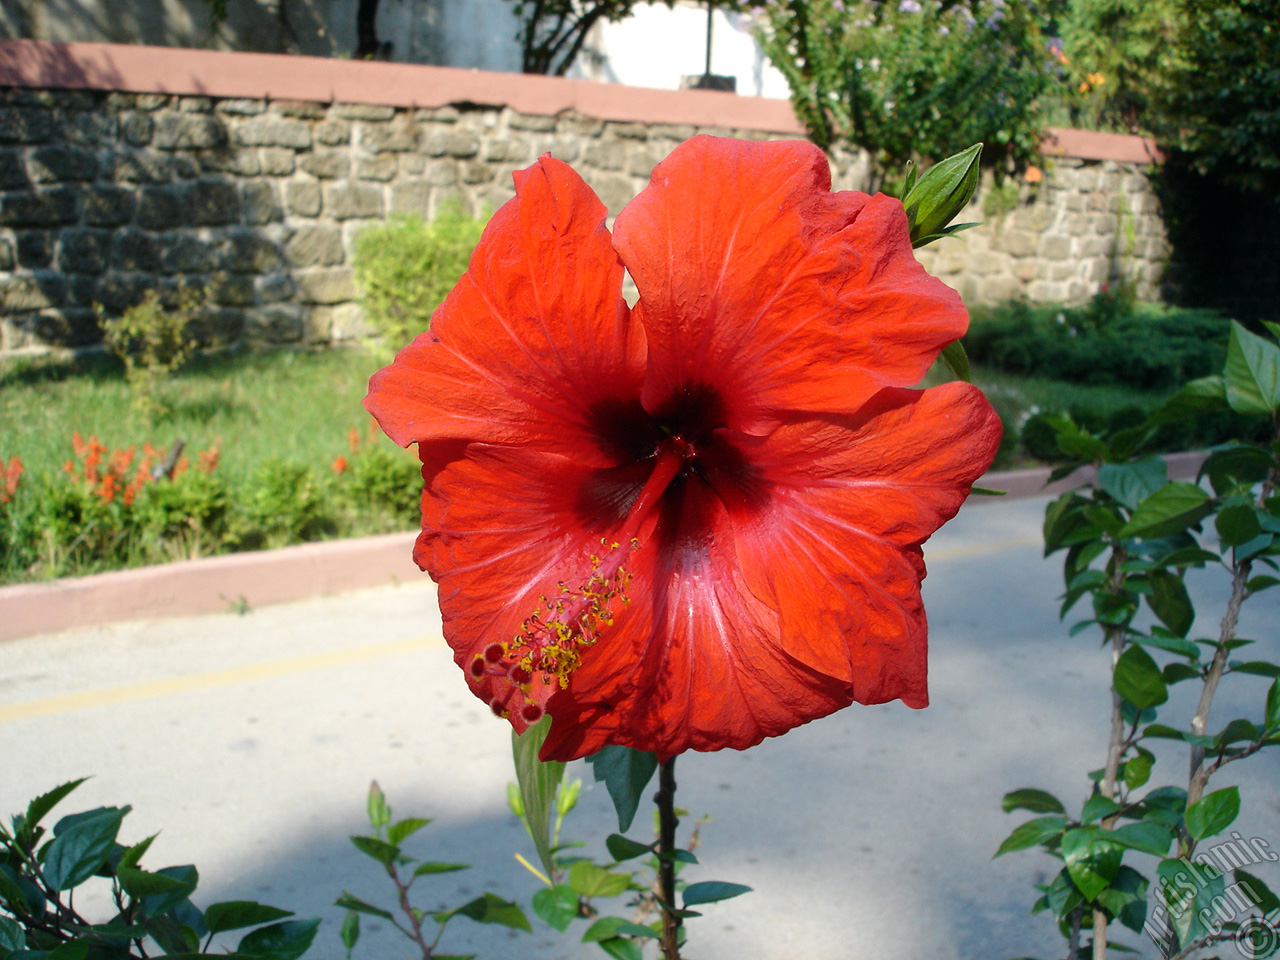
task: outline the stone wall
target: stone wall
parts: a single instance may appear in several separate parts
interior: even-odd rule
[[[794,118],[777,103],[702,91],[638,91],[570,81],[378,64],[337,64],[374,80],[394,75],[443,83],[432,95],[394,85],[345,98],[329,84],[331,100],[216,94],[215,78],[234,87],[237,65],[308,69],[307,59],[259,56],[252,61],[214,60],[215,70],[185,81],[137,83],[118,57],[105,80],[81,63],[73,89],[47,89],[29,81],[0,90],[0,353],[93,345],[99,339],[96,305],[112,315],[139,301],[152,288],[173,299],[184,285],[203,287],[210,295],[196,331],[204,343],[322,344],[362,335],[352,257],[353,239],[363,227],[399,213],[431,216],[447,198],[459,198],[473,213],[495,208],[513,195],[511,174],[546,152],[574,164],[614,214],[643,187],[654,165],[682,141],[700,131],[755,139],[796,136]],[[1155,295],[1166,254],[1158,211],[1140,164],[1065,157],[1057,159],[1041,181],[998,194],[1008,209],[993,209],[989,184],[966,219],[985,219],[984,226],[921,251],[927,265],[977,303],[1021,295],[1040,300],[1082,300],[1118,271],[1139,281],[1143,296]],[[859,188],[866,174],[860,157],[836,156],[836,187]],[[516,106],[476,102],[477,81],[492,95],[495,76],[505,83]],[[164,50],[198,59],[251,56]],[[568,90],[569,104],[547,99]],[[461,92],[443,81],[473,84]],[[530,110],[530,88],[542,98]]]
[[[995,303],[1018,297],[1040,302],[1080,303],[1096,293],[1103,283],[1133,282],[1141,300],[1161,300],[1170,252],[1157,194],[1142,167],[1129,162],[1059,157],[1038,182],[995,186],[988,176],[974,201],[955,222],[982,221],[982,225],[924,248],[917,253],[925,267],[957,289],[970,303]]]

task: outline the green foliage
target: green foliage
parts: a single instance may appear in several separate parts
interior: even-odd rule
[[[569,852],[585,845],[579,842],[561,843],[561,832],[566,818],[576,806],[581,786],[562,762],[542,762],[536,758],[550,726],[548,717],[512,738],[518,783],[509,785],[509,804],[529,832],[542,867],[541,872],[517,853],[517,858],[545,885],[531,898],[534,914],[562,934],[577,920],[589,921],[581,941],[596,944],[610,957],[640,960],[644,943],[660,938],[662,930],[659,872],[668,863],[676,877],[686,865],[699,863],[693,851],[698,845],[702,820],[693,827],[687,848],[675,848],[673,838],[669,854],[663,853],[660,838],[646,843],[615,833],[605,840],[609,859],[598,861]],[[656,755],[610,745],[589,758],[598,782],[605,782],[619,818],[620,830],[630,829],[640,800],[658,767]],[[751,887],[720,881],[702,881],[686,884],[680,880],[669,889],[681,891],[681,906],[670,904],[674,916],[682,918],[699,916],[690,907],[722,901],[749,892]],[[632,913],[631,919],[613,913],[625,907],[602,902],[622,897]],[[619,869],[624,863],[645,858],[628,870]]]
[[[1089,461],[1098,469],[1096,484],[1065,493],[1048,506],[1044,527],[1046,554],[1065,553],[1062,616],[1084,605],[1086,618],[1071,629],[1100,631],[1113,659],[1111,729],[1104,768],[1090,775],[1093,784],[1077,815],[1044,791],[1026,787],[1006,795],[1004,808],[1063,814],[1037,817],[1016,828],[996,854],[1039,846],[1064,865],[1032,909],[1051,911],[1075,952],[1082,928],[1100,940],[1114,921],[1150,936],[1164,958],[1183,957],[1247,930],[1273,928],[1280,918],[1280,900],[1258,879],[1238,868],[1263,860],[1235,840],[1219,841],[1232,852],[1220,858],[1197,856],[1197,846],[1226,832],[1242,811],[1239,787],[1208,790],[1211,779],[1223,768],[1280,742],[1280,663],[1235,658],[1251,642],[1235,635],[1241,604],[1280,583],[1280,514],[1280,344],[1232,325],[1222,375],[1191,382],[1144,422],[1120,432],[1093,433],[1064,417],[1051,422],[1059,449],[1073,458],[1057,472],[1062,475]],[[1171,481],[1164,461],[1140,453],[1162,422],[1228,410],[1260,421],[1266,437],[1258,442],[1238,439],[1217,447],[1205,460],[1199,483]],[[1187,571],[1211,564],[1226,568],[1229,586],[1216,638],[1196,636],[1196,609],[1184,582]],[[1269,682],[1253,713],[1211,728],[1210,711],[1219,686],[1231,679],[1243,687],[1259,676]],[[1148,787],[1163,740],[1192,756],[1187,783]],[[1233,900],[1223,913],[1228,883],[1251,889],[1248,901]],[[1154,880],[1131,865],[1138,854],[1156,859]],[[1172,686],[1191,684],[1190,698],[1171,699]],[[1150,885],[1159,891],[1148,913],[1146,897]]]
[[[435,219],[429,222],[412,215],[395,216],[387,223],[368,226],[355,237],[354,264],[365,318],[386,344],[398,349],[427,328],[431,315],[466,270],[472,252],[480,238],[486,221],[465,216],[460,202],[444,204]]]
[[[72,575],[334,536],[364,535],[412,529],[418,520],[421,482],[417,458],[393,446],[359,410],[359,399],[367,382],[366,355],[355,351],[320,355],[295,353],[197,359],[173,395],[173,411],[158,422],[132,407],[118,368],[101,358],[73,363],[0,366],[0,419],[13,428],[4,435],[8,465],[0,464],[0,583]],[[104,433],[67,439],[67,423],[93,425]],[[221,455],[219,437],[236,437]]]
[[[975,309],[965,345],[974,361],[1007,371],[1097,385],[1113,384],[1156,390],[1172,390],[1187,380],[1207,375],[1222,366],[1230,320],[1212,311],[1135,308],[1127,293],[1106,287],[1085,306],[1070,308],[1033,307],[1023,302],[1013,302],[998,308]]]
[[[1033,6],[1024,0],[913,0],[907,3],[886,3],[875,0],[796,0],[765,6],[759,36],[766,53],[788,80],[796,112],[812,140],[826,150],[839,143],[863,147],[871,153],[877,185],[896,175],[909,159],[941,160],[979,141],[985,144],[984,159],[999,172],[1028,165],[1038,154],[1042,130],[1036,102],[1052,81],[1044,39]]]
[[[1062,44],[1058,61],[1065,85],[1072,93],[1069,123],[1089,129],[1112,129],[1129,132],[1150,131],[1152,105],[1162,97],[1182,54],[1179,45],[1183,0],[1068,0],[1055,25]]]
[[[1280,186],[1280,72],[1275,68],[1276,50],[1280,48],[1280,0],[1216,0],[1212,4],[1183,0],[1179,4],[1184,21],[1179,47],[1182,61],[1176,65],[1159,106],[1159,130],[1165,141],[1192,156],[1197,169],[1264,195],[1273,195]]]
[[[149,414],[161,414],[169,408],[157,397],[163,384],[172,378],[191,356],[193,344],[189,330],[193,314],[205,300],[203,292],[188,288],[181,292],[177,305],[165,306],[156,290],[148,291],[141,302],[114,318],[108,318],[100,306],[96,307],[105,344],[125,364],[126,378],[138,407]]]
[[[371,916],[387,921],[413,944],[413,949],[425,960],[448,960],[436,950],[447,925],[454,917],[462,916],[479,923],[504,926],[531,933],[529,921],[518,905],[487,892],[455,908],[428,912],[410,904],[410,892],[420,878],[470,869],[468,865],[435,861],[422,861],[405,853],[402,845],[432,821],[424,818],[408,818],[396,821],[383,792],[375,780],[371,785],[366,804],[372,834],[352,836],[351,841],[360,852],[378,863],[390,879],[395,890],[395,910],[384,909],[345,892],[334,903],[347,911],[339,934],[349,960],[360,939],[360,916]]]
[[[49,830],[42,823],[56,805],[85,781],[77,779],[32,800],[24,812],[11,817],[11,831],[0,825],[0,960],[48,958],[110,958],[114,960],[138,960],[159,954],[188,956],[209,954],[215,935],[254,927],[241,937],[233,953],[248,960],[296,960],[309,949],[320,920],[285,920],[291,912],[249,901],[216,902],[202,912],[191,901],[199,880],[195,866],[172,866],[149,872],[140,863],[154,837],[128,847],[117,840],[129,807],[104,807],[64,816]],[[107,887],[112,907],[105,918],[94,919],[80,914],[75,893],[94,884]]]

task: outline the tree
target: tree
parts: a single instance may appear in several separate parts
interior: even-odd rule
[[[1030,4],[1022,0],[787,0],[765,8],[759,36],[767,55],[788,80],[795,109],[813,141],[825,149],[843,143],[866,149],[872,155],[874,187],[913,159],[941,160],[979,141],[985,142],[984,159],[999,171],[1028,164],[1036,156],[1041,139],[1038,99],[1051,82],[1047,45]]]
[[[628,16],[638,0],[514,0],[516,16],[523,22],[518,35],[522,48],[522,71],[529,73],[563,76],[577,57],[591,28],[600,21],[618,22]],[[675,1],[667,0],[669,7]]]
[[[1161,139],[1170,147],[1188,154],[1195,169],[1246,189],[1274,195],[1280,185],[1280,58],[1280,0],[1216,0],[1212,4],[1194,0],[1181,0],[1185,22],[1180,44],[1182,59],[1160,104],[1157,122]]]

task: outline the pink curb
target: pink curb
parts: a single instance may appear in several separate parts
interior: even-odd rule
[[[242,601],[254,608],[403,581],[416,581],[424,575],[411,560],[415,531],[395,534],[306,544],[273,550],[226,555],[48,582],[0,587],[0,641],[137,619],[159,619],[230,610]],[[979,486],[1007,491],[1006,497],[977,497],[969,502],[979,504],[1058,493],[1093,479],[1097,472],[1089,468],[1047,486],[1048,468],[990,473],[977,481]],[[1194,478],[1205,458],[1204,452],[1168,455],[1170,476],[1175,479]]]
[[[233,554],[47,582],[0,587],[0,640],[144,618],[165,618],[229,610],[242,601],[253,607],[298,600],[422,577],[411,556],[416,533],[404,533],[306,544],[273,550]]]

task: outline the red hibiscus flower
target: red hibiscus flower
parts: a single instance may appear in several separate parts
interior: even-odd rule
[[[605,229],[606,208],[570,167],[547,156],[516,176],[516,197],[494,215],[464,275],[423,334],[372,379],[366,406],[396,443],[418,443],[425,485],[415,561],[437,581],[446,637],[474,692],[521,731],[547,712],[553,718],[542,759],[573,759],[614,743],[671,756],[688,749],[743,748],[856,702],[926,705],[926,620],[921,601],[922,543],[956,511],[997,450],[1000,422],[978,389],[962,383],[912,390],[943,347],[965,333],[968,317],[957,293],[925,273],[913,256],[903,206],[888,197],[831,192],[828,164],[818,148],[803,142],[753,143],[697,137],[656,167],[650,185]],[[640,294],[633,309],[620,296],[626,268]]]

